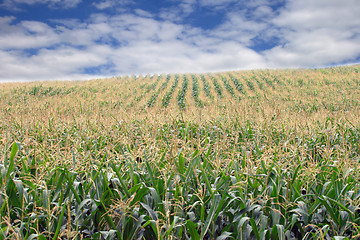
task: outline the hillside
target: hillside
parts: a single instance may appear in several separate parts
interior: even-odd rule
[[[32,237],[82,239],[165,239],[238,239],[316,239],[331,239],[335,236],[359,237],[360,231],[360,65],[317,69],[239,71],[203,74],[170,74],[118,77],[85,81],[62,81],[0,84],[0,132],[1,184],[0,207],[1,224],[0,238],[28,238]]]
[[[172,114],[194,112],[215,113],[227,108],[227,112],[235,112],[251,115],[255,112],[277,110],[285,113],[310,114],[326,111],[339,112],[348,110],[358,106],[359,82],[359,66],[333,68],[308,70],[271,70],[230,72],[206,74],[187,74],[132,76],[87,81],[67,82],[48,82],[14,83],[0,84],[2,104],[3,108],[9,105],[16,106],[26,104],[32,108],[27,111],[33,113],[37,110],[43,110],[54,117],[58,114],[65,118],[70,108],[72,114],[78,117],[95,113],[105,112],[117,115],[123,111],[130,112],[134,115],[164,112]]]

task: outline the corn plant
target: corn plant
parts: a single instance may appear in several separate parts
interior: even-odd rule
[[[230,84],[228,80],[223,76],[219,75],[220,78],[223,82],[225,87],[228,91],[232,97],[235,97],[234,89],[233,88]]]
[[[275,87],[272,80],[267,76],[263,75],[261,75],[260,78],[266,82],[272,89],[275,89]]]
[[[243,84],[236,78],[234,77],[230,74],[229,75],[230,79],[232,80],[234,84],[236,89],[241,93],[245,95],[246,95],[246,92],[245,92]]]
[[[219,98],[220,98],[224,97],[222,95],[222,88],[221,86],[215,77],[211,76],[210,77],[212,80],[216,91]]]
[[[169,104],[173,94],[175,90],[178,85],[179,80],[179,76],[177,75],[175,75],[173,84],[172,84],[171,88],[165,95],[162,100],[162,106],[166,108]]]
[[[168,75],[165,82],[162,85],[157,91],[153,94],[152,95],[148,101],[147,104],[148,107],[152,107],[155,103],[158,97],[158,96],[162,90],[166,87],[169,81],[170,77],[169,75]],[[155,83],[152,84],[149,89],[151,90],[151,89],[155,90],[157,85],[160,80],[162,76],[160,75],[159,75]]]
[[[253,80],[258,84],[260,90],[266,91],[264,90],[266,90],[263,82],[262,82],[254,75],[250,78]]]
[[[255,91],[255,88],[253,82],[252,82],[247,78],[243,76],[243,78],[246,82],[246,83],[250,90]]]
[[[211,98],[212,98],[211,92],[211,88],[209,83],[208,82],[205,78],[204,75],[201,75],[201,79],[203,83],[203,85],[204,91],[206,95],[207,96]]]
[[[185,107],[185,97],[188,87],[188,80],[186,75],[183,75],[183,78],[182,87],[179,92],[177,97],[177,101],[178,105],[181,109],[184,109]]]
[[[147,93],[151,91],[154,91],[156,88],[159,82],[162,77],[163,76],[159,75],[154,83],[150,84],[151,85],[146,86],[146,90],[145,93]],[[154,76],[153,74],[150,78],[152,80]]]
[[[251,161],[261,157],[265,150],[256,145],[262,139],[287,139],[288,135],[272,130],[269,136],[263,136],[264,131],[252,127],[250,123],[235,127],[239,133],[238,142],[240,146],[246,143],[251,143],[246,150],[240,150],[240,158],[229,161],[225,167],[216,167],[217,158],[222,157],[214,150],[216,142],[212,144],[211,139],[218,141],[223,136],[234,132],[219,123],[212,122],[209,127],[180,121],[171,123],[180,131],[176,133],[167,132],[190,143],[193,136],[211,140],[204,145],[209,147],[204,151],[202,146],[195,147],[195,152],[180,152],[168,159],[165,156],[167,149],[155,161],[129,160],[123,162],[107,161],[105,154],[99,163],[90,165],[89,170],[79,172],[70,170],[67,166],[56,167],[42,174],[42,181],[33,181],[39,173],[37,160],[16,156],[21,146],[16,143],[12,145],[10,157],[5,159],[1,169],[1,216],[4,221],[1,233],[3,238],[56,238],[60,237],[73,238],[115,238],[119,239],[150,238],[190,238],[194,239],[225,238],[268,239],[287,238],[306,239],[331,238],[335,236],[355,237],[359,232],[360,216],[359,205],[360,197],[359,172],[344,172],[342,168],[330,160],[324,160],[315,166],[314,177],[306,175],[308,161],[292,157],[286,161],[295,161],[297,168],[288,168],[280,162],[275,151],[272,161],[267,163],[262,159],[254,170],[250,168],[253,163],[247,161],[245,151],[252,151]],[[355,142],[360,139],[359,130],[351,130],[348,138],[341,136],[329,144],[338,144],[342,141]],[[308,143],[315,141],[314,137],[297,141],[301,144],[316,148]],[[324,145],[327,141],[320,132],[316,137]],[[129,146],[123,149],[124,153],[133,151]],[[212,124],[218,124],[216,130]],[[278,140],[280,150],[282,142]]]
[[[193,86],[192,91],[193,89],[192,94],[192,95],[194,99],[195,103],[198,107],[203,107],[203,104],[199,98],[199,85],[197,77],[194,75],[192,75],[192,82]]]
[[[171,75],[168,74],[166,77],[166,78],[165,82],[161,85],[160,90],[161,88],[161,91],[165,89],[167,86],[170,80],[171,76]]]

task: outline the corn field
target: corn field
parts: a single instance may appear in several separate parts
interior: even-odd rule
[[[130,76],[86,81],[58,82],[8,83],[0,84],[0,187],[0,239],[257,239],[360,239],[360,66],[354,66],[317,69],[243,71],[205,74],[172,74]]]

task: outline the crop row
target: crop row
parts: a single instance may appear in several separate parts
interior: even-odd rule
[[[166,77],[165,82],[161,85],[160,90],[161,88],[161,91],[166,88],[171,78],[171,75],[168,74]]]
[[[185,107],[185,97],[188,87],[188,80],[186,75],[183,75],[182,87],[179,92],[177,97],[177,101],[178,105],[181,109],[184,109]]]
[[[265,88],[264,83],[259,80],[254,74],[251,78],[253,79],[251,80],[254,80],[258,85],[260,90],[265,90]]]
[[[60,95],[65,96],[72,93],[73,92],[77,92],[75,91],[80,90],[74,87],[70,88],[60,87],[44,87],[41,85],[36,85],[38,86],[34,86],[27,90],[20,88],[15,88],[13,91],[14,94],[20,94],[32,96],[56,96]]]
[[[272,89],[275,89],[275,87],[273,83],[273,80],[270,79],[270,77],[264,75],[260,75],[261,79],[265,81]]]
[[[275,90],[277,86],[292,85],[288,87],[300,88],[302,86],[310,87],[309,84],[313,84],[313,87],[321,86],[316,82],[312,79],[306,81],[305,78],[285,78],[278,74],[264,71],[257,75],[253,73],[236,76],[230,73],[225,74],[209,74],[209,79],[203,75],[196,76],[196,79],[193,78],[193,95],[195,103],[198,107],[203,106],[204,103],[200,101],[199,96],[200,92],[204,91],[205,95],[211,99],[213,99],[212,94],[215,94],[219,99],[224,97],[223,87],[232,97],[235,97],[240,100],[243,94],[249,98],[260,98],[260,91],[255,97],[251,94],[248,95],[246,91],[252,91],[256,93],[257,89],[264,91]],[[162,97],[162,106],[167,108],[174,93],[173,94],[174,89],[178,86],[179,76],[172,76],[175,80],[170,90]],[[161,89],[166,85],[170,78],[170,75],[168,75],[164,84],[155,92],[151,96],[147,103],[148,107],[153,106],[157,99]],[[182,90],[180,90],[177,97],[177,103],[180,108],[184,108],[185,104],[185,94],[182,98]],[[150,85],[146,85],[147,90],[146,92],[157,87],[156,82]],[[335,84],[335,82],[324,79],[325,87],[329,84]],[[199,89],[199,84],[200,78],[203,85],[203,89]],[[277,97],[281,97],[282,93],[276,93]],[[274,96],[271,91],[266,95]],[[356,83],[357,82],[353,80],[349,85]],[[211,93],[211,88],[214,87],[214,93]],[[307,91],[307,94],[310,94],[310,91],[304,90],[301,91]],[[187,78],[185,82],[188,82]]]
[[[247,78],[243,76],[243,78],[246,82],[246,83],[250,90],[255,91],[255,88],[253,82],[252,82]]]
[[[230,74],[229,75],[230,79],[232,80],[234,84],[236,89],[241,93],[245,95],[246,93],[244,89],[244,87],[242,83],[236,78]]]
[[[168,75],[167,76],[165,81],[161,86],[150,98],[147,103],[148,108],[149,107],[152,107],[155,103],[159,95],[163,89],[165,89],[169,82],[171,77],[172,76]],[[161,77],[161,75],[159,75],[157,79],[156,83],[160,81]],[[156,88],[156,85],[155,86]]]
[[[215,77],[211,76],[209,77],[212,79],[213,83],[214,86],[216,91],[219,98],[222,98],[223,97],[222,92],[222,88],[221,86]]]
[[[162,75],[158,75],[158,76],[155,82],[154,83],[147,86],[146,89],[145,93],[147,93],[151,91],[155,90],[159,82],[162,77]],[[154,75],[153,75],[150,77],[151,81],[154,77]]]
[[[199,86],[198,79],[196,75],[192,75],[192,82],[193,86],[192,91],[193,89],[192,93],[195,103],[198,107],[203,107],[203,104],[199,98]]]
[[[225,87],[231,95],[233,97],[235,97],[234,89],[233,88],[228,81],[224,76],[219,75],[219,76],[223,82]]]
[[[178,85],[179,79],[179,75],[175,75],[174,77],[174,81],[172,85],[170,90],[166,93],[162,100],[162,105],[163,107],[167,107],[169,104],[173,94],[175,90]]]
[[[203,88],[206,95],[207,96],[211,98],[212,98],[211,92],[211,88],[210,85],[206,79],[204,75],[201,75],[201,79],[203,83]]]
[[[177,103],[181,109],[185,108],[185,96],[188,83],[188,78],[184,75],[183,85],[179,92],[177,96]],[[198,107],[202,107],[204,105],[199,98],[199,85],[198,80],[196,75],[192,75],[193,87],[193,95],[195,103]],[[175,74],[174,78],[175,80],[171,88],[165,95],[162,100],[162,106],[167,107],[178,84],[179,76]],[[152,95],[147,103],[148,108],[149,107],[153,106],[161,90],[165,88],[170,80],[171,75],[167,75],[166,80],[156,92]],[[255,91],[254,83],[251,80],[253,80],[258,84],[260,89],[265,90],[264,84],[260,81],[252,74],[251,79],[246,78],[244,75],[243,78],[250,90]],[[239,80],[229,73],[228,75],[239,93],[246,95],[245,89],[243,84]],[[219,79],[223,82],[225,89],[229,92],[232,97],[235,97],[235,92],[228,79],[224,76],[218,74]],[[217,78],[211,75],[209,76],[213,83],[216,92],[218,97],[221,98],[223,97],[222,87]],[[202,80],[203,84],[203,90],[206,96],[212,98],[211,91],[211,87],[204,75],[200,75],[200,79]],[[262,75],[261,78],[270,86],[274,89],[273,81],[268,77]],[[152,89],[156,88],[157,81],[153,84],[146,88]],[[275,75],[274,80],[275,82],[279,82]],[[158,80],[161,78],[161,74],[158,78]]]

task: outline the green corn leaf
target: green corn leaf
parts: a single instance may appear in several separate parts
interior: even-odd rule
[[[349,240],[349,238],[342,236],[335,236],[334,235],[333,240]]]
[[[108,231],[100,231],[101,239],[108,240],[110,240],[115,239],[117,233],[118,232],[114,230],[110,230]]]
[[[149,163],[147,160],[145,163],[146,168],[148,172],[148,176],[150,177],[151,185],[151,186],[155,187],[153,186],[156,186],[154,175],[152,168],[151,168]]]
[[[223,197],[219,194],[215,194],[212,200],[212,202],[210,210],[203,227],[200,235],[201,239],[203,239],[209,228],[211,223],[215,222],[216,219],[222,207],[224,200],[224,195]]]
[[[246,207],[240,210],[238,214],[236,216],[234,220],[235,221],[239,221],[242,215],[247,212],[250,212],[255,209],[259,207],[261,207],[261,206],[257,204],[254,204],[249,207]]]
[[[14,182],[16,186],[17,193],[19,201],[21,205],[19,206],[22,206],[23,202],[23,201],[26,197],[27,193],[24,188],[23,182],[20,180],[14,180]]]
[[[285,240],[285,233],[284,226],[279,224],[277,224],[275,225],[278,230],[278,239],[281,240]]]
[[[150,217],[146,216],[143,218],[145,218],[146,222],[140,227],[145,228],[148,226],[150,226],[156,236],[158,236],[157,225],[157,221],[153,220],[146,220],[146,219]],[[158,237],[161,239],[161,236]]]
[[[107,210],[103,202],[97,200],[93,201],[95,202],[98,208],[102,218],[103,217],[104,217],[109,226],[114,230],[116,230],[117,229],[115,224],[113,220],[109,215]],[[120,236],[120,234],[117,230],[116,233],[118,236],[118,238],[122,238]]]
[[[199,163],[198,162],[199,157],[194,157],[196,158],[192,158],[191,162],[190,162],[188,167],[187,168],[185,175],[185,180],[183,181],[187,182],[191,177],[194,174],[194,170],[195,166]]]
[[[137,219],[135,220],[136,224],[132,228],[128,236],[127,235],[128,239],[135,239],[135,237],[139,230],[145,226],[142,226],[145,221],[146,221],[145,218],[149,216],[143,215],[142,215]]]
[[[257,240],[258,238],[259,240],[260,236],[259,231],[256,224],[255,220],[252,218],[250,218],[249,221],[252,228],[254,234]]]
[[[246,225],[246,224],[249,220],[251,218],[247,217],[242,217],[244,218],[241,218],[237,225],[237,229],[240,239],[243,239],[244,233],[244,225]],[[246,232],[246,229],[245,230]]]
[[[81,199],[79,195],[78,194],[78,193],[74,187],[74,179],[69,175],[71,174],[65,174],[65,178],[66,178],[68,182],[68,186],[69,186],[72,192],[73,193],[78,204],[80,204],[82,200]]]
[[[0,240],[5,240],[7,236],[8,227],[4,227],[0,228]]]
[[[15,183],[13,179],[9,179],[6,186],[6,193],[8,197],[9,204],[15,207],[21,208],[22,206],[22,199],[19,198],[17,188]],[[4,203],[6,203],[5,201]]]
[[[140,189],[135,192],[133,196],[134,196],[130,203],[130,206],[134,206],[134,204],[135,204],[141,200],[147,193],[148,195],[149,189],[146,187],[141,187]]]
[[[194,223],[190,220],[187,220],[186,223],[186,225],[190,233],[191,239],[194,240],[200,240],[200,237]],[[201,239],[203,239],[202,237]]]
[[[340,218],[336,213],[334,210],[333,206],[330,205],[328,201],[330,199],[325,196],[322,196],[318,198],[320,202],[324,205],[326,209],[332,218],[333,221],[338,225],[339,225]]]
[[[158,217],[157,213],[152,209],[151,208],[150,206],[144,203],[140,202],[141,206],[148,212],[151,219],[157,221]]]
[[[9,179],[11,172],[13,172],[15,168],[15,157],[18,151],[19,147],[20,144],[18,143],[13,143],[10,155],[9,163],[8,163],[6,175],[6,179]]]
[[[93,182],[95,182],[95,181],[98,177],[98,175],[102,172],[103,164],[105,160],[106,156],[106,154],[104,154],[103,158],[102,158],[97,170],[95,173],[94,177],[93,177],[91,182],[90,180],[86,188],[85,189],[86,194],[88,191],[89,193],[90,188],[93,186]]]
[[[309,222],[308,221],[309,215],[307,207],[305,203],[301,201],[299,202],[298,203],[298,208],[288,211],[291,212],[289,213],[294,212],[303,217],[305,225],[306,223],[306,226]]]
[[[226,239],[231,237],[232,235],[232,233],[230,232],[224,231],[226,232],[222,232],[222,234],[215,239],[218,240],[226,240]]]
[[[180,174],[183,174],[185,171],[185,158],[184,158],[182,153],[180,153],[178,159],[179,160],[178,163],[178,167]]]
[[[207,188],[210,193],[210,195],[214,195],[213,194],[212,188],[210,182],[208,178],[207,171],[205,170],[204,169],[202,165],[200,165],[200,167],[202,175],[204,178],[205,183]]]
[[[126,184],[125,183],[121,174],[120,173],[118,168],[113,164],[112,163],[112,168],[115,172],[115,174],[116,174],[121,185],[121,190],[124,191],[127,197],[130,198],[131,196],[130,192],[128,190],[128,185]]]
[[[58,219],[58,223],[56,229],[53,239],[53,240],[57,240],[62,224],[62,222],[64,215],[66,207],[64,206],[63,205],[62,210],[60,216]]]
[[[278,239],[278,230],[275,224],[272,228],[271,233],[271,239]]]
[[[46,240],[48,239],[44,236],[40,234],[32,234],[26,239],[29,240],[34,240],[32,239],[41,240]]]
[[[268,217],[264,215],[261,215],[259,234],[259,239],[265,239],[265,237],[268,231],[267,229],[268,227]]]
[[[148,188],[149,190],[153,200],[156,206],[159,204],[160,204],[160,198],[158,194],[158,193],[155,188],[149,187]]]
[[[354,220],[354,212],[349,209],[343,205],[339,202],[330,198],[327,198],[325,195],[324,198],[325,199],[332,203],[336,205],[345,211],[349,213],[349,217],[350,216],[352,221],[354,222],[355,218]]]
[[[29,171],[29,169],[27,165],[26,160],[28,160],[27,157],[23,157],[21,158],[22,170],[24,173],[28,173]]]

